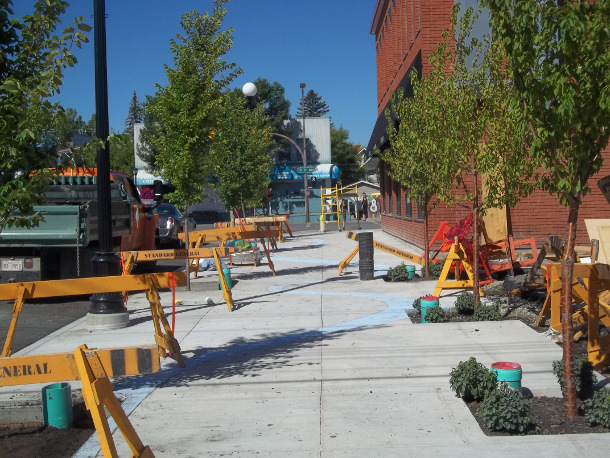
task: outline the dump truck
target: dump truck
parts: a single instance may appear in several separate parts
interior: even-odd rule
[[[92,168],[63,169],[45,189],[45,204],[34,206],[34,211],[44,218],[37,226],[29,228],[13,227],[0,230],[0,283],[73,278],[93,276],[92,257],[99,251],[97,177],[97,169]],[[158,224],[154,216],[147,211],[132,180],[126,173],[112,171],[110,179],[110,185],[113,251],[133,251],[154,249]]]

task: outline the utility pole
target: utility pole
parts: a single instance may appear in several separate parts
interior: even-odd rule
[[[306,169],[307,166],[307,151],[306,144],[305,121],[304,92],[304,88],[306,87],[306,83],[300,83],[300,87],[302,91],[301,105],[302,113],[302,125],[303,147],[303,164]],[[304,186],[305,222],[310,223],[309,203],[308,180],[308,175],[306,172],[303,174],[304,178]]]

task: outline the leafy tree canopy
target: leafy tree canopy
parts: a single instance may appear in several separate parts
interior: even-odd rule
[[[305,115],[307,117],[321,117],[328,113],[329,109],[327,105],[317,93],[313,90],[309,90],[306,94],[303,100],[303,106],[299,105],[297,108],[296,115],[299,118],[303,116],[303,107],[304,107]]]
[[[361,178],[364,172],[360,166],[360,162],[358,152],[353,144],[349,142],[349,131],[341,126],[338,130],[331,126],[330,132],[331,142],[331,159],[332,163],[338,166],[340,171],[340,178],[343,184],[346,185],[356,182]]]
[[[157,88],[155,96],[148,99],[147,110],[154,122],[145,123],[145,129],[150,129],[146,137],[154,147],[154,165],[160,169],[162,176],[170,181],[175,188],[175,192],[167,195],[169,200],[180,205],[190,205],[199,201],[208,182],[203,178],[210,172],[209,153],[212,142],[209,133],[217,128],[216,120],[222,103],[222,92],[241,71],[234,63],[227,62],[223,58],[232,45],[232,29],[221,31],[221,24],[226,11],[223,6],[228,0],[215,0],[212,12],[199,13],[195,10],[182,16],[181,25],[184,31],[171,41],[174,68],[166,67],[168,84]]]
[[[610,0],[580,0],[561,2],[533,0],[510,1],[504,0],[484,0],[483,4],[491,10],[494,35],[506,50],[515,88],[514,96],[507,101],[522,114],[524,123],[529,129],[533,138],[530,153],[541,161],[544,173],[542,186],[557,196],[561,203],[569,207],[565,253],[562,259],[562,288],[561,309],[566,417],[575,417],[577,412],[573,354],[572,293],[571,283],[574,271],[576,230],[581,200],[590,191],[588,180],[601,169],[603,161],[602,150],[607,146],[610,134],[610,29],[607,24],[610,13]]]
[[[72,53],[73,48],[89,41],[85,34],[91,28],[82,22],[84,18],[76,18],[71,25],[58,32],[61,21],[60,17],[66,10],[67,2],[60,0],[37,1],[33,13],[20,19],[13,18],[12,0],[0,0],[0,23],[2,31],[0,39],[0,158],[0,231],[5,225],[31,226],[40,220],[40,216],[27,216],[33,214],[33,205],[40,201],[43,187],[48,182],[49,171],[44,168],[52,165],[56,149],[47,150],[43,139],[50,126],[55,126],[62,110],[58,103],[53,103],[49,100],[58,93],[63,79],[63,69],[76,65],[76,59]],[[17,212],[24,216],[17,218],[11,217]],[[37,169],[36,173],[30,177],[32,169]]]
[[[215,137],[212,149],[211,159],[214,166],[214,176],[217,180],[215,186],[216,192],[230,209],[244,206],[253,207],[260,206],[268,191],[269,177],[272,166],[272,152],[269,147],[271,143],[271,139],[267,133],[270,127],[270,121],[265,112],[262,101],[255,109],[248,109],[246,99],[240,92],[228,91],[224,96],[221,111],[224,115],[218,118],[218,131],[223,135]]]
[[[253,82],[257,89],[257,92],[250,102],[255,106],[263,102],[265,115],[270,119],[271,130],[275,132],[282,132],[284,120],[290,119],[290,103],[285,97],[285,88],[278,82],[271,83],[265,78],[258,78]],[[240,88],[233,90],[243,95]]]

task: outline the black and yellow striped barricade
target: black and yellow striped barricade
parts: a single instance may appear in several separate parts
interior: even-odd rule
[[[388,253],[410,261],[417,264],[424,265],[424,258],[402,250],[398,249],[386,244],[373,240],[373,247],[379,249]],[[357,245],[355,249],[343,260],[339,264],[339,270],[338,275],[340,276],[343,271],[359,251],[359,246]],[[346,235],[346,237],[354,241],[358,241],[358,234],[350,231]]]
[[[0,386],[12,386],[28,384],[62,382],[68,380],[80,380],[82,384],[82,392],[86,407],[90,411],[104,457],[118,457],[116,448],[105,411],[107,409],[129,446],[134,457],[154,457],[149,447],[144,445],[127,417],[114,393],[109,377],[152,373],[160,371],[160,365],[158,347],[153,345],[149,346],[102,349],[88,349],[86,345],[82,345],[73,352],[22,356],[7,358],[0,358]]]
[[[0,300],[14,300],[13,314],[1,356],[6,358],[12,354],[12,341],[19,317],[25,300],[58,297],[128,291],[145,291],[150,305],[155,333],[155,342],[159,346],[161,355],[166,358],[169,352],[180,366],[185,367],[179,344],[174,337],[160,302],[158,290],[186,285],[186,272],[177,272],[170,275],[166,273],[100,277],[15,283],[0,284]]]
[[[234,251],[233,248],[217,247],[210,247],[208,248],[173,249],[166,250],[130,251],[121,252],[121,259],[124,274],[130,274],[137,263],[150,262],[161,260],[192,259],[188,269],[196,275],[200,258],[214,258],[213,253],[216,249],[221,257],[229,255]]]

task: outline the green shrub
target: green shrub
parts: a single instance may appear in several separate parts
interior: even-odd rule
[[[502,316],[498,309],[495,305],[484,305],[479,302],[479,306],[475,309],[473,317],[474,321],[499,321]]]
[[[393,268],[389,268],[387,272],[387,276],[389,280],[393,282],[404,281],[408,281],[408,275],[406,267],[404,262],[399,265]]]
[[[574,357],[574,368],[575,386],[578,397],[582,400],[589,398],[593,393],[594,386],[597,381],[594,371],[593,365],[588,360],[586,356]],[[557,378],[563,394],[564,392],[563,367],[563,360],[553,361],[553,372]]]
[[[497,386],[496,374],[477,361],[473,356],[468,361],[459,363],[450,373],[450,386],[457,396],[468,402],[474,400],[480,401],[489,395]]]
[[[479,409],[479,414],[487,426],[491,429],[497,431],[505,431],[513,433],[518,432],[524,432],[531,422],[530,415],[531,407],[531,403],[529,399],[524,398],[521,392],[512,389],[504,382],[503,382],[483,400]]]
[[[436,262],[430,261],[429,266],[430,272],[430,276],[433,277],[439,278],[442,272],[443,266],[444,266],[444,262],[445,261],[441,260]],[[420,271],[422,277],[426,277],[425,270],[425,266],[422,266],[422,267]]]
[[[420,313],[421,313],[421,300],[423,296],[422,297],[415,299],[413,303],[413,308],[416,310]]]
[[[432,307],[426,308],[425,319],[427,322],[434,323],[438,323],[447,322],[449,319],[449,314],[443,310],[441,306]]]
[[[610,390],[606,389],[601,389],[595,392],[591,398],[583,402],[582,408],[586,419],[592,425],[601,425],[607,428],[610,428]]]
[[[463,291],[457,298],[455,303],[455,307],[458,313],[465,315],[471,315],[475,312],[474,303],[474,295],[467,291]]]

